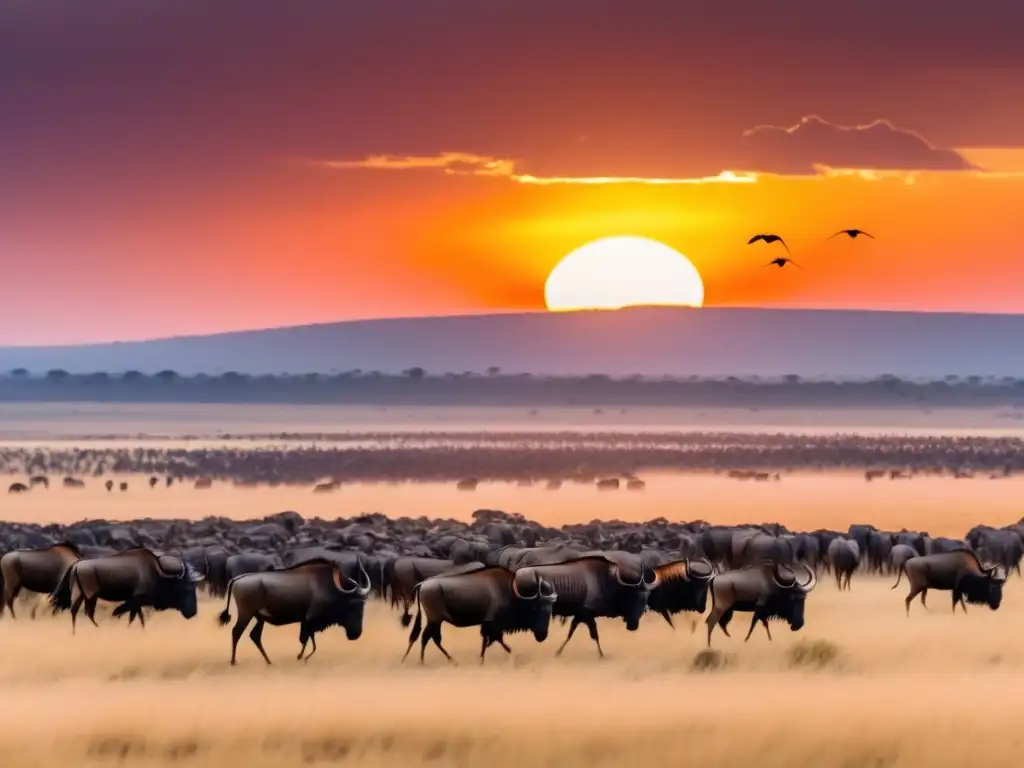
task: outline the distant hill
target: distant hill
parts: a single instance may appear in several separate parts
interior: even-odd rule
[[[396,373],[418,366],[431,373],[474,371],[480,373],[490,368],[544,375],[629,374],[715,377],[730,376],[862,378],[891,374],[901,377],[939,379],[951,375],[1005,376],[1024,377],[1024,316],[1014,315],[805,310],[636,308],[611,312],[535,313],[357,321],[120,343],[56,347],[0,347],[0,370],[23,368],[39,373],[56,368],[73,373],[138,371],[149,374],[169,369],[183,375],[235,372],[254,375],[352,371]]]

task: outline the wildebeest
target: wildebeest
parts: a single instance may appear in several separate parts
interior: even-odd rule
[[[860,547],[853,538],[841,537],[831,540],[827,552],[828,559],[834,571],[838,590],[849,590],[852,576],[860,564]]]
[[[720,626],[724,634],[728,637],[727,625],[736,611],[753,613],[750,627],[745,639],[749,640],[758,621],[762,623],[771,641],[768,619],[781,619],[787,621],[792,631],[798,631],[804,626],[804,608],[807,594],[814,588],[817,580],[814,570],[802,564],[798,565],[809,574],[807,580],[801,584],[794,570],[784,565],[770,562],[763,562],[716,575],[712,580],[709,588],[712,598],[712,608],[706,620],[708,644],[710,648],[712,632],[715,626]]]
[[[912,546],[904,544],[897,544],[891,550],[889,556],[888,565],[890,569],[890,573],[901,570],[905,562],[914,557],[918,556],[920,553]]]
[[[8,494],[24,493],[29,491],[29,487],[23,483],[19,482],[15,482],[10,485],[8,489]]]
[[[987,604],[991,610],[997,610],[1001,603],[1003,585],[1006,579],[1006,570],[1002,565],[983,566],[976,555],[967,548],[953,551],[914,557],[906,561],[898,573],[897,580],[891,589],[896,589],[905,572],[910,583],[910,591],[905,601],[908,616],[912,600],[920,593],[922,605],[926,608],[926,596],[929,589],[952,591],[952,609],[954,613],[958,602],[966,613],[965,597],[967,602],[978,605]]]
[[[636,559],[635,565],[623,562],[616,562],[601,554],[592,554],[560,564],[530,566],[521,570],[535,572],[554,587],[558,597],[553,607],[553,616],[572,618],[568,635],[555,654],[560,655],[580,624],[586,625],[596,645],[600,656],[604,656],[600,643],[596,621],[598,617],[623,618],[628,631],[635,631],[645,611],[650,590],[656,586],[657,578],[654,572]]]
[[[683,611],[703,614],[706,608],[708,586],[716,571],[713,565],[707,560],[692,560],[684,559],[655,566],[656,586],[650,591],[647,602],[647,609],[662,616],[669,625],[674,628],[672,616]],[[696,627],[695,619],[692,629]]]
[[[308,643],[312,643],[312,650],[306,661],[316,652],[315,634],[333,626],[344,627],[348,640],[356,640],[361,636],[366,600],[371,588],[370,577],[359,564],[356,580],[343,573],[338,564],[325,560],[303,561],[287,569],[244,574],[233,579],[228,586],[226,608],[218,615],[219,624],[223,626],[231,622],[230,605],[233,595],[239,615],[232,629],[231,665],[236,664],[237,645],[247,626],[255,618],[257,622],[248,635],[267,663],[272,664],[262,645],[262,634],[266,623],[276,626],[298,623],[301,648],[297,658],[302,661]]]
[[[204,577],[179,557],[158,554],[146,548],[136,548],[112,555],[75,561],[64,573],[59,584],[51,596],[51,604],[56,611],[70,610],[73,633],[75,629],[78,610],[84,605],[86,617],[96,626],[94,613],[98,599],[121,603],[111,614],[116,617],[129,613],[130,622],[137,616],[144,628],[143,607],[151,607],[158,611],[176,609],[188,620],[197,614],[196,586]]]
[[[392,609],[402,604],[401,626],[406,627],[413,621],[410,609],[415,597],[414,591],[417,584],[429,577],[438,575],[455,567],[455,563],[450,560],[420,557],[400,557],[385,564],[384,585],[390,592]]]
[[[423,664],[427,644],[432,640],[449,661],[454,661],[442,645],[441,628],[445,621],[456,627],[479,626],[482,640],[480,658],[483,664],[487,648],[497,642],[507,653],[512,651],[504,641],[504,634],[530,630],[539,643],[547,638],[553,605],[557,597],[555,590],[534,568],[525,568],[514,573],[505,567],[474,564],[458,572],[438,575],[424,580],[415,587],[417,610],[407,649],[402,658],[404,662],[416,641],[421,637],[422,613],[426,612],[427,624],[422,632],[420,660]]]
[[[21,590],[25,589],[31,592],[48,595],[57,588],[66,570],[75,562],[80,559],[80,553],[76,546],[69,542],[63,542],[41,549],[19,549],[5,553],[0,559],[0,574],[3,586],[3,599],[0,605],[0,616],[6,607],[10,609],[12,618],[16,618],[14,608],[14,602]],[[36,608],[34,606],[32,614],[34,618]]]
[[[245,552],[228,556],[225,565],[228,582],[244,574],[264,572],[276,569],[281,565],[279,556],[252,552]]]

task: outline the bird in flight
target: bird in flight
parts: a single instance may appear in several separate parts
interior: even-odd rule
[[[768,244],[775,242],[780,242],[786,249],[789,254],[790,251],[788,246],[781,236],[774,234],[769,234],[762,233],[752,236],[747,242],[748,245],[752,244],[758,241],[762,241]]]
[[[855,228],[841,230],[828,238],[828,240],[843,234],[847,235],[852,239],[856,239],[858,236],[863,235],[872,239],[877,239],[868,232]]]
[[[791,259],[784,257],[778,257],[763,266],[769,267],[774,265],[780,268],[790,264],[802,269],[804,268]]]

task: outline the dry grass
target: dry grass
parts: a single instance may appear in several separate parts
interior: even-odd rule
[[[238,667],[229,667],[229,631],[214,625],[219,604],[206,603],[191,623],[171,614],[154,615],[145,631],[105,617],[99,629],[84,625],[73,639],[67,617],[0,622],[0,684],[5,692],[0,721],[0,753],[11,766],[212,766],[229,764],[271,768],[332,763],[361,766],[550,766],[705,763],[726,766],[936,766],[970,761],[982,744],[987,765],[1018,765],[1024,736],[1014,724],[1024,704],[1024,588],[1014,578],[999,613],[976,607],[954,617],[941,593],[933,595],[932,610],[903,615],[902,590],[890,592],[890,581],[862,579],[846,594],[823,582],[807,605],[807,627],[798,635],[775,623],[770,644],[761,629],[744,645],[745,621],[738,615],[732,641],[715,634],[716,655],[703,653],[703,629],[673,631],[653,616],[635,634],[608,620],[600,625],[608,659],[602,662],[585,632],[574,639],[560,660],[552,655],[565,630],[558,626],[543,646],[524,636],[513,637],[513,657],[495,651],[484,668],[477,664],[478,636],[471,630],[445,629],[445,643],[460,664],[450,667],[435,649],[428,649],[427,665],[399,662],[407,641],[395,614],[371,603],[364,638],[351,644],[338,629],[322,637],[319,652],[309,664],[296,663],[297,635],[295,628],[268,629],[265,640],[275,665],[267,668],[244,637]]]

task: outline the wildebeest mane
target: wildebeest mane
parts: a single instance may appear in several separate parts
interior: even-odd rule
[[[70,541],[64,540],[53,544],[47,549],[52,549],[60,547],[67,549],[73,553],[77,557],[81,559],[82,555],[77,545]]]
[[[967,602],[976,605],[982,605],[987,603],[990,589],[990,581],[985,575],[967,574],[963,574],[957,586],[964,598]]]

